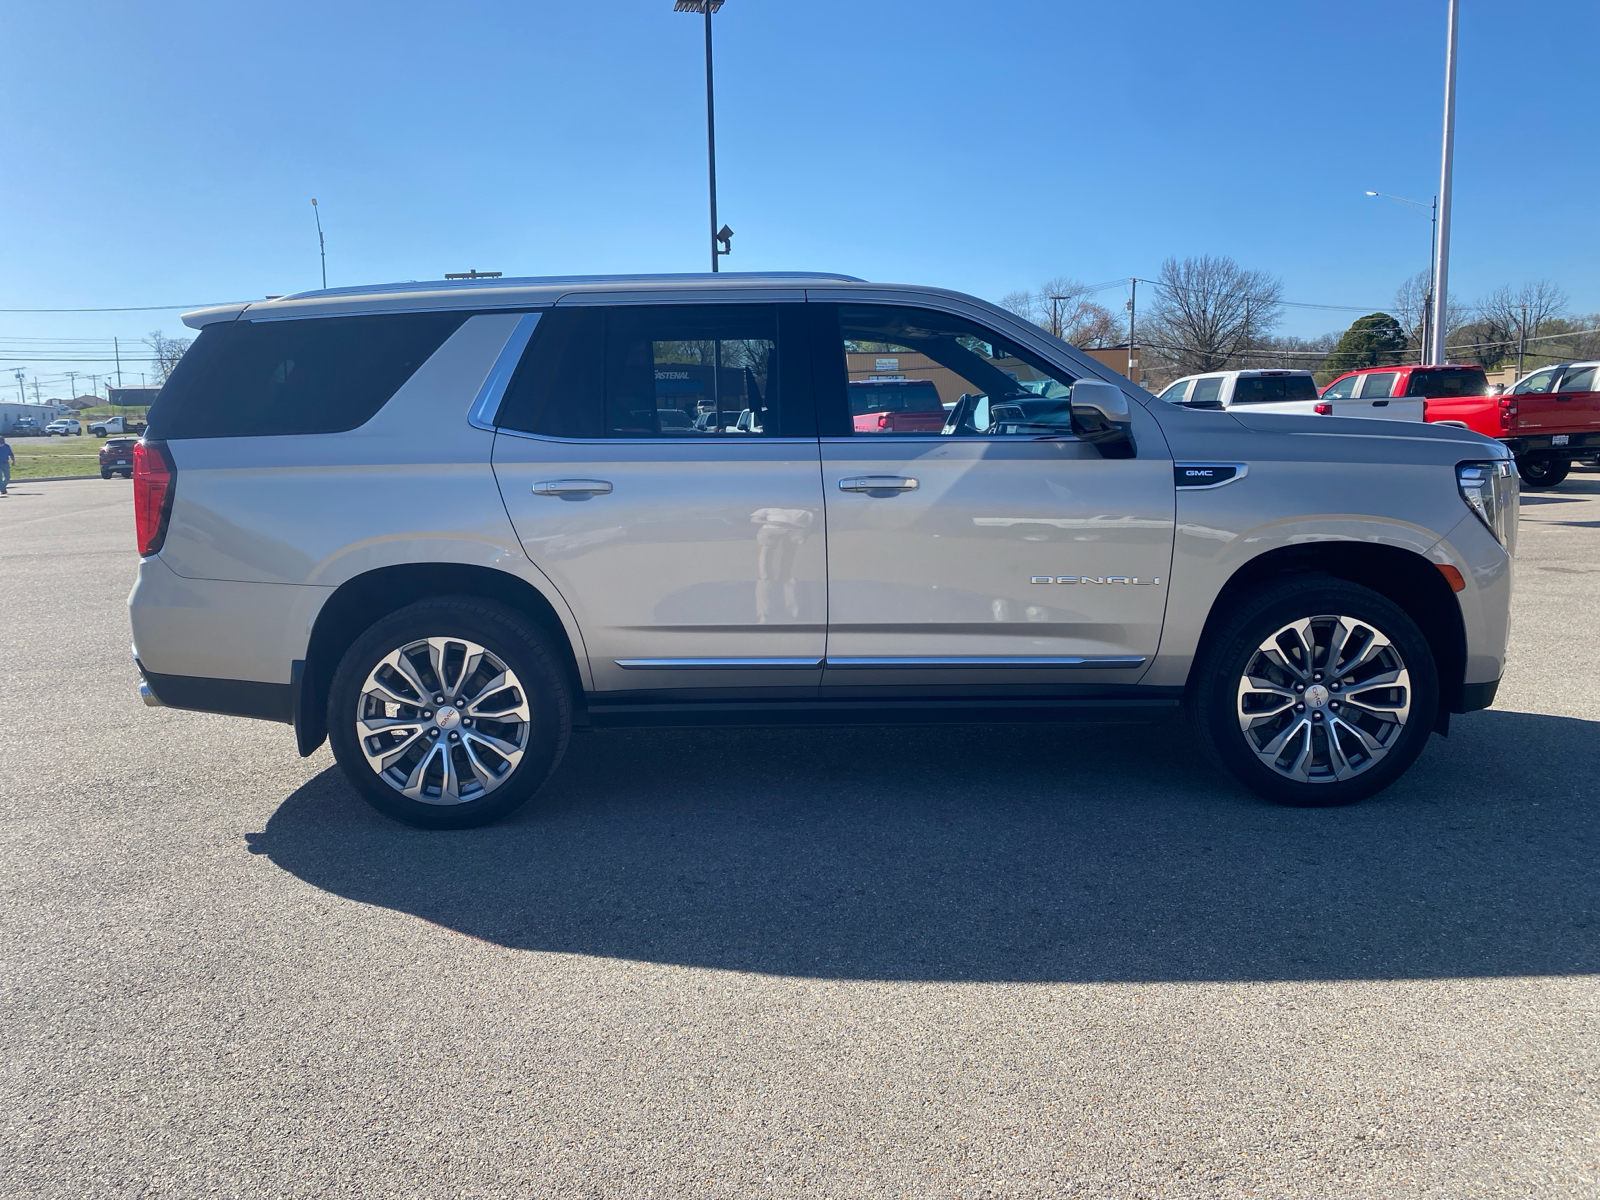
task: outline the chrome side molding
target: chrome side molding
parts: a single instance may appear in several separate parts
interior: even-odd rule
[[[613,660],[622,670],[816,670],[823,665],[821,658],[653,658]]]
[[[827,669],[1003,669],[1026,668],[1111,669],[1134,669],[1144,666],[1147,659],[1141,656],[1011,656],[985,657],[963,656],[856,656],[836,658],[830,656],[824,661]]]
[[[851,670],[912,669],[1009,669],[1013,668],[1136,669],[1145,665],[1148,659],[1141,656],[849,656],[822,658],[650,658],[613,660],[622,670],[815,670],[821,668]]]

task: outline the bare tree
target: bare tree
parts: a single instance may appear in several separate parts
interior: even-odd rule
[[[1000,305],[1073,345],[1085,348],[1096,348],[1120,343],[1124,335],[1111,311],[1089,299],[1089,290],[1081,282],[1065,277],[1058,277],[1043,283],[1036,292],[1022,290],[1009,293],[1000,300]]]
[[[1243,269],[1232,258],[1204,256],[1183,259],[1169,258],[1163,264],[1156,286],[1157,298],[1139,336],[1141,344],[1154,352],[1162,367],[1176,375],[1225,369],[1242,351],[1271,332],[1281,314],[1281,282],[1265,271]]]
[[[1564,313],[1569,299],[1561,289],[1549,281],[1539,280],[1516,289],[1506,286],[1499,287],[1477,306],[1479,319],[1511,341],[1538,337],[1542,326]]]
[[[1426,313],[1430,300],[1430,271],[1423,270],[1404,281],[1396,291],[1390,312],[1399,322],[1406,335],[1412,352],[1420,352],[1423,348],[1425,326],[1431,318]],[[1447,301],[1446,328],[1447,338],[1457,333],[1472,319],[1471,311],[1451,298]]]
[[[152,364],[154,368],[157,384],[164,384],[183,355],[192,343],[192,339],[182,338],[165,338],[161,330],[151,332],[145,343],[152,349]]]

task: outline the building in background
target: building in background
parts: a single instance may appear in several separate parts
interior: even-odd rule
[[[72,410],[66,405],[57,401],[38,403],[5,402],[0,400],[0,435],[12,436],[17,429],[19,421],[33,421],[32,428],[41,431],[52,421],[63,415],[72,415]]]

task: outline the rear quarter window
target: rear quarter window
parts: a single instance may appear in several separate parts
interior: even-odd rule
[[[150,411],[148,436],[156,440],[335,433],[354,429],[368,421],[470,315],[462,312],[377,315],[250,322],[246,320],[206,326],[163,387]]]

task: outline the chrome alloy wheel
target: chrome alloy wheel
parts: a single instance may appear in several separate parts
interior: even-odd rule
[[[1240,728],[1249,747],[1266,766],[1287,779],[1313,784],[1346,780],[1362,774],[1382,759],[1397,743],[1409,717],[1411,690],[1409,673],[1397,647],[1374,625],[1349,616],[1319,615],[1291,622],[1262,642],[1246,666],[1238,685],[1237,708]]]
[[[530,711],[526,693],[514,672],[482,646],[460,638],[434,637],[408,643],[383,657],[366,678],[358,703],[356,734],[362,752],[372,769],[399,794],[422,803],[449,805],[482,799],[513,774],[529,744]]]

